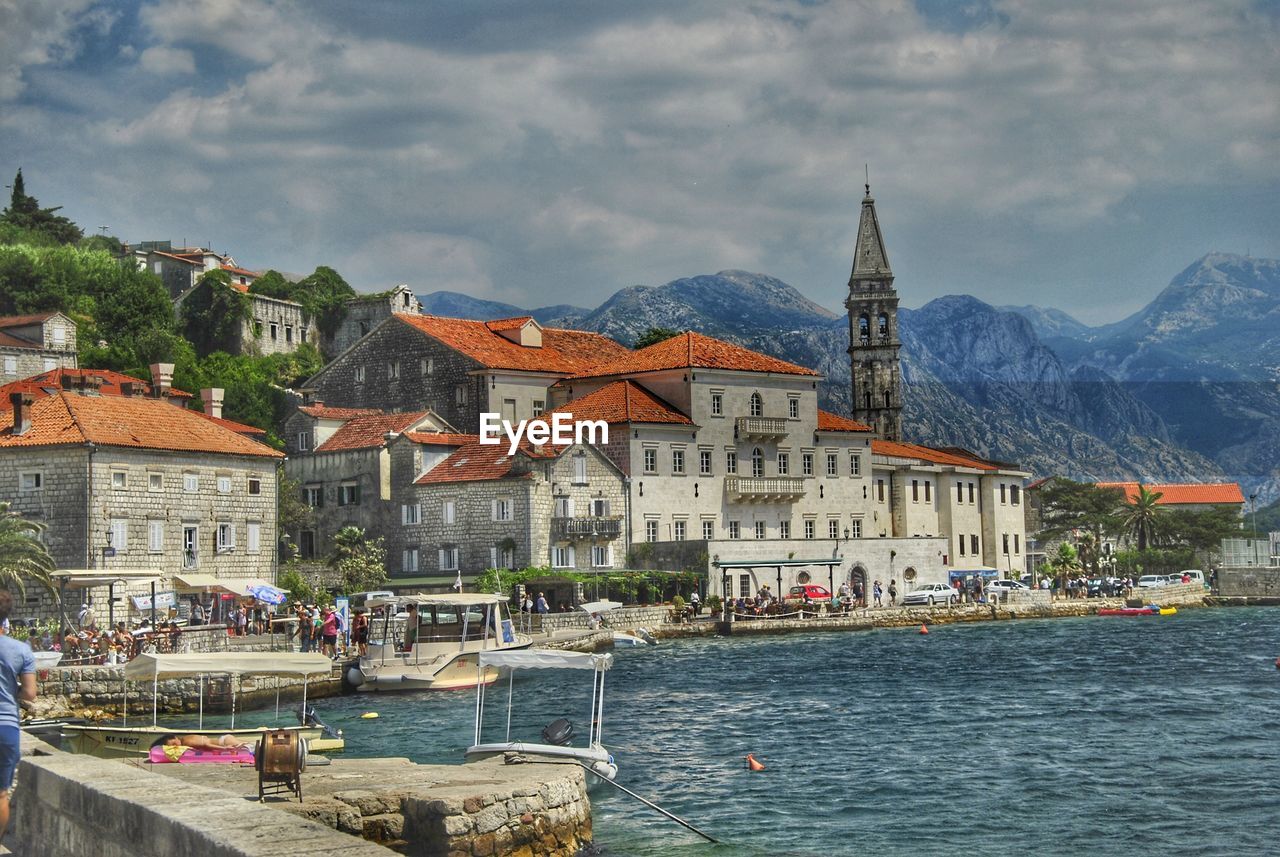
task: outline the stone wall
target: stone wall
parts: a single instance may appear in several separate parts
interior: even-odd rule
[[[1280,597],[1280,568],[1236,567],[1224,567],[1218,571],[1217,588],[1218,594],[1227,597]]]
[[[250,318],[243,320],[239,334],[238,354],[266,355],[296,351],[300,345],[315,338],[314,330],[301,305],[295,302],[250,293],[251,307]]]

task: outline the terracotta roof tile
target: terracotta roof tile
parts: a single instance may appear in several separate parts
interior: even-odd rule
[[[601,362],[579,372],[576,377],[597,377],[684,368],[703,368],[813,376],[819,375],[813,370],[698,333],[690,331],[616,358]]]
[[[508,445],[504,442],[496,444],[481,444],[477,441],[462,447],[416,480],[415,484],[424,485],[500,479],[510,477],[515,458],[508,456]],[[516,453],[533,457],[554,457],[554,453],[540,452],[523,448]],[[532,473],[514,474],[519,478],[530,478]]]
[[[98,392],[102,395],[120,396],[122,392],[121,387],[122,383],[133,383],[137,391],[147,396],[151,396],[152,388],[147,381],[112,370],[80,368],[57,368],[0,387],[0,409],[10,407],[8,394],[12,392],[27,392],[40,397],[62,390],[64,379],[73,379],[72,383],[87,377],[97,377],[103,380]],[[191,399],[193,394],[175,388],[170,388],[170,398]]]
[[[360,416],[374,415],[383,413],[381,409],[349,408],[332,407],[318,404],[314,405],[300,406],[297,410],[307,415],[319,419],[346,420]]]
[[[315,449],[315,453],[322,453],[357,449],[378,448],[385,444],[385,434],[389,432],[399,432],[423,420],[430,412],[421,412],[397,413],[357,416],[347,421],[330,437]]]
[[[571,401],[543,416],[559,413],[571,414],[575,420],[602,420],[609,424],[624,423],[663,423],[693,425],[692,420],[673,406],[633,381],[624,380],[611,383],[600,389]]]
[[[0,414],[0,449],[93,443],[99,445],[218,454],[233,454],[279,458],[282,453],[217,424],[200,414],[158,399],[116,396],[88,396],[59,392],[38,400],[31,407],[32,429],[17,437],[12,432],[13,410]]]
[[[485,326],[490,330],[496,332],[518,329],[524,326],[533,320],[531,316],[522,316],[503,319],[493,320],[485,322]]]
[[[263,440],[267,438],[267,430],[258,427],[219,417],[214,417],[202,412],[192,411],[207,420],[237,433]]]
[[[32,324],[44,322],[53,316],[59,314],[56,310],[49,312],[16,316],[8,316],[0,317],[0,329],[14,327],[26,326]]]
[[[43,350],[43,345],[34,341],[15,336],[0,330],[0,346],[12,348],[18,348],[38,350]]]
[[[931,463],[987,470],[998,470],[996,466],[976,458],[971,458],[915,444],[873,439],[871,446],[873,454],[902,458],[914,459]]]
[[[234,266],[223,266],[221,269],[231,274],[239,276],[244,276],[257,278],[259,276],[258,272]]]
[[[871,427],[851,419],[819,409],[817,413],[817,430],[835,432],[868,432],[872,431]]]
[[[441,432],[418,432],[410,431],[403,433],[405,437],[416,443],[431,445],[460,446],[478,442],[479,435]]]
[[[484,322],[425,315],[397,315],[393,317],[471,358],[486,368],[569,374],[581,371],[592,364],[614,359],[630,351],[607,337],[594,333],[553,328],[542,328],[542,347],[526,347],[516,344],[490,329]]]
[[[1141,483],[1150,492],[1157,492],[1164,495],[1157,501],[1157,505],[1218,504],[1243,504],[1245,499],[1238,483],[1181,483],[1163,484]],[[1118,488],[1125,490],[1127,502],[1133,502],[1138,495],[1139,482],[1100,482],[1095,484],[1100,488]]]

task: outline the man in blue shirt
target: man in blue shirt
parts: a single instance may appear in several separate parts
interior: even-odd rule
[[[34,657],[30,646],[8,636],[6,630],[7,622],[13,606],[13,596],[6,590],[0,588],[0,839],[8,829],[10,812],[10,797],[14,776],[20,757],[20,702],[34,702],[37,692]]]

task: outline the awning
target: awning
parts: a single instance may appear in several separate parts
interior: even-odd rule
[[[723,569],[765,567],[785,567],[818,565],[823,566],[837,566],[843,564],[843,558],[823,558],[819,559],[771,559],[749,560],[730,560],[713,562],[714,566]]]
[[[591,614],[606,612],[623,607],[622,602],[610,601],[595,601],[579,604],[579,608]]]
[[[174,581],[179,588],[194,590],[216,589],[221,587],[221,583],[217,577],[213,575],[184,572],[174,575]]]
[[[158,654],[140,654],[125,666],[124,678],[134,680],[151,679],[162,676],[193,676],[205,674],[267,675],[287,675],[302,676],[331,673],[333,663],[328,657],[320,653],[295,654],[279,653],[237,653],[216,652],[210,653]]]
[[[182,573],[174,575],[174,579],[179,589],[186,591],[195,591],[218,590],[240,596],[251,597],[254,587],[273,587],[274,585],[268,581],[258,578],[247,578],[225,579],[206,574]]]
[[[525,649],[521,650],[484,650],[479,653],[479,662],[481,666],[534,669],[581,669],[603,671],[610,669],[613,661],[612,655],[607,653],[599,654],[563,651]]]
[[[50,577],[68,587],[77,588],[105,586],[115,582],[140,583],[144,584],[156,581],[165,575],[162,571],[154,569],[123,569],[117,570],[95,569],[60,569],[52,572]]]
[[[386,583],[386,587],[393,590],[406,587],[429,586],[446,586],[451,587],[456,583],[457,577],[453,576],[434,576],[389,578]]]
[[[986,578],[994,578],[999,576],[998,569],[987,567],[981,567],[972,569],[958,570],[950,570],[949,575],[951,580],[977,575]]]

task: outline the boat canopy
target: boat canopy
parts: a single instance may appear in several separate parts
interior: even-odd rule
[[[410,604],[424,604],[438,606],[476,606],[506,602],[508,597],[500,594],[468,593],[453,593],[451,594],[433,594],[386,596],[371,598],[366,601],[365,606],[371,608],[386,606],[404,607]]]
[[[522,650],[487,650],[479,652],[479,662],[481,666],[506,667],[514,669],[581,669],[602,672],[611,668],[613,661],[612,655],[607,653],[597,654],[566,651],[524,649]]]
[[[209,653],[141,654],[125,666],[124,677],[131,680],[152,679],[162,676],[192,676],[206,674],[261,675],[286,675],[303,676],[329,673],[332,669],[332,661],[325,655],[318,653],[297,654],[260,652],[240,653],[213,652]]]
[[[584,603],[579,605],[580,608],[590,614],[597,613],[602,613],[621,608],[624,605],[620,602],[604,600]]]

